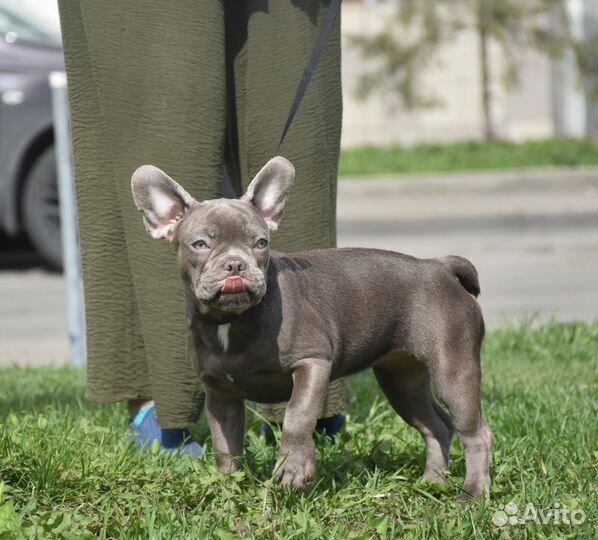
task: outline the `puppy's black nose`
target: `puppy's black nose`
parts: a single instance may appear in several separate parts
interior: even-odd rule
[[[246,264],[243,260],[239,259],[230,259],[224,262],[224,268],[229,275],[237,275],[246,269]]]

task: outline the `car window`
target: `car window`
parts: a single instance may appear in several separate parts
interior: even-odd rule
[[[60,46],[60,39],[55,35],[36,24],[34,20],[28,20],[27,18],[12,12],[1,6],[0,7],[0,38],[9,43],[14,43],[35,44],[47,46]]]

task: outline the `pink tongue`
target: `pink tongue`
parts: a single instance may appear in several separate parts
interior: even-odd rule
[[[237,276],[227,277],[222,287],[221,292],[226,293],[233,293],[240,292],[245,290],[245,286],[244,281],[241,277]]]

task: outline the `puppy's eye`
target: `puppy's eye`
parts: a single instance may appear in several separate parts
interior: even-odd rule
[[[267,247],[268,243],[268,241],[264,238],[262,238],[257,241],[256,246],[259,249],[263,249]]]
[[[196,249],[201,250],[205,249],[209,249],[209,247],[206,243],[206,242],[202,240],[199,240],[192,243],[192,246]]]

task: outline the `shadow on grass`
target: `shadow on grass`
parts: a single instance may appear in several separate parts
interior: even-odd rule
[[[384,477],[395,476],[402,479],[409,484],[417,480],[422,476],[425,465],[425,448],[423,443],[402,442],[389,446],[386,441],[371,439],[361,444],[356,440],[361,434],[343,432],[333,441],[322,435],[316,435],[315,439],[317,452],[317,479],[311,485],[310,490],[314,489],[318,492],[329,491],[333,493],[356,481],[363,485],[370,483],[373,477],[379,474]],[[250,433],[243,461],[243,469],[258,482],[264,482],[271,478],[276,463],[278,451],[278,442],[267,442],[261,439],[258,443]],[[452,467],[458,475],[457,468]]]
[[[321,490],[335,490],[353,481],[357,478],[365,484],[371,476],[377,472],[387,475],[399,474],[409,478],[418,478],[423,472],[422,460],[423,456],[404,450],[398,451],[394,450],[391,455],[382,452],[366,453],[352,453],[344,452],[340,455],[326,456],[320,460],[318,485]]]

